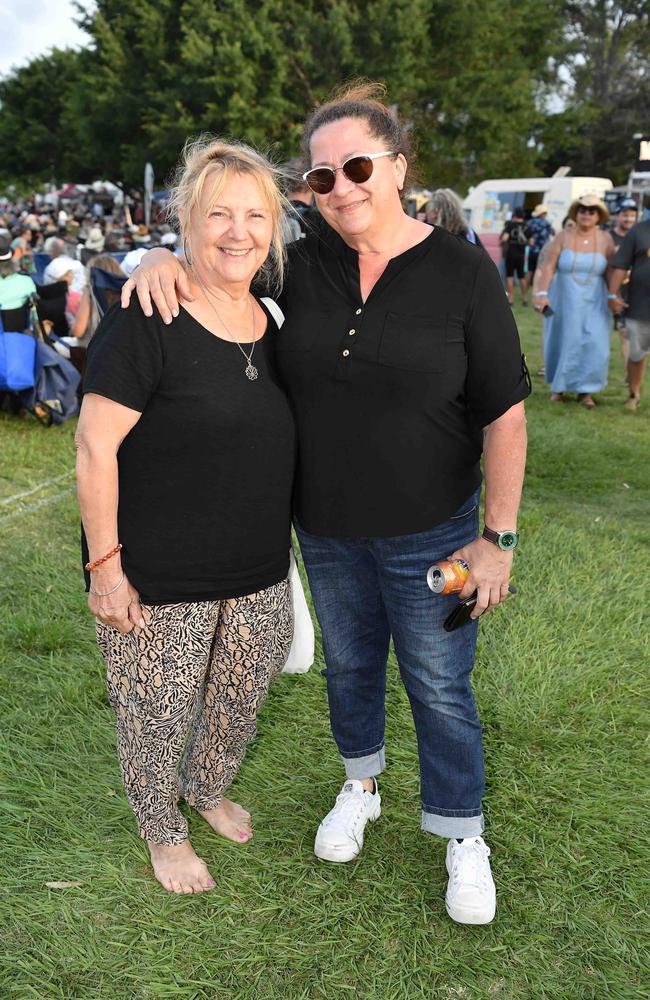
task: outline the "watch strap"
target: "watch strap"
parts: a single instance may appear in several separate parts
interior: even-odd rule
[[[500,533],[486,526],[484,526],[482,534],[483,537],[497,545],[499,545]]]

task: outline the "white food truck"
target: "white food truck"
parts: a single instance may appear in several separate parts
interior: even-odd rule
[[[510,218],[514,208],[523,208],[528,217],[537,204],[544,203],[548,208],[548,219],[556,232],[560,231],[564,219],[572,202],[583,194],[593,192],[604,198],[605,192],[612,188],[612,180],[603,177],[561,176],[550,177],[497,179],[484,180],[470,191],[463,204],[469,222],[493,257],[499,254],[498,239],[506,221]]]

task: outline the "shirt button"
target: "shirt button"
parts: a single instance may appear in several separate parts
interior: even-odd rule
[[[360,315],[362,313],[362,309],[360,308],[358,308],[355,313],[356,315]]]
[[[342,356],[344,357],[348,357],[350,353],[350,351],[346,349],[342,352]]]
[[[349,335],[351,336],[355,335],[356,331],[354,328],[349,330]]]

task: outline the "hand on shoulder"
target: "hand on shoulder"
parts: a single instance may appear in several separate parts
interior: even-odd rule
[[[180,299],[194,300],[187,274],[181,260],[165,248],[154,248],[144,256],[139,266],[123,286],[121,298],[122,308],[128,308],[133,291],[137,291],[137,296],[145,316],[152,316],[154,305],[165,323],[170,324],[173,317],[178,316]]]

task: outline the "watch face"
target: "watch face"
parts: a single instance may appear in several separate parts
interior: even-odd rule
[[[514,532],[507,531],[500,533],[499,541],[499,547],[504,550],[510,550],[516,547],[518,540],[518,535]]]

